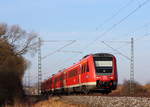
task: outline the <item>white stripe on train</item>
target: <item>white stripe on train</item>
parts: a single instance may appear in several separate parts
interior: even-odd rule
[[[82,83],[74,85],[66,86],[63,88],[71,88],[80,86],[85,85],[96,85],[96,82],[85,82],[87,83]],[[52,92],[54,89],[63,89],[61,88],[52,88]]]

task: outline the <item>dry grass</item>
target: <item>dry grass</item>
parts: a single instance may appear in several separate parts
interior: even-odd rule
[[[52,97],[54,98],[49,98],[48,100],[37,102],[39,103],[33,104],[26,104],[28,103],[24,104],[23,104],[18,101],[17,100],[13,106],[7,105],[4,107],[88,107],[86,105],[82,104],[75,104],[74,102],[74,104],[70,102],[67,101],[67,103],[64,99],[63,101],[60,97]]]
[[[120,95],[121,93],[121,91],[123,87],[122,85],[118,85],[116,90],[114,90],[108,95]]]
[[[145,86],[144,84],[144,88],[150,93],[150,84],[146,84]]]
[[[33,107],[87,107],[85,105],[81,104],[71,104],[73,103],[63,101],[60,97],[53,97],[55,98],[51,98],[46,101],[42,101],[34,105]]]

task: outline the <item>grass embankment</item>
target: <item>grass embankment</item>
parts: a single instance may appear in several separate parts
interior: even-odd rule
[[[83,104],[74,104],[71,102],[69,102],[63,99],[60,98],[62,97],[55,97],[51,98],[47,99],[49,100],[40,101],[34,104],[24,103],[22,103],[18,101],[17,100],[13,106],[7,105],[4,107],[89,107],[87,105]]]

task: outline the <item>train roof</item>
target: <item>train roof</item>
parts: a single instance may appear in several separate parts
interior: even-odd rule
[[[113,57],[113,55],[109,53],[94,53],[96,54],[91,54],[87,55],[82,58],[83,59],[91,55],[94,57],[107,57],[105,56],[109,57]]]
[[[112,57],[115,56],[109,53],[97,53],[92,55],[95,57]]]
[[[96,53],[94,54],[90,54],[85,56],[78,62],[67,68],[62,71],[64,71],[69,69],[75,66],[76,65],[78,65],[81,61],[85,60],[89,57],[91,56],[96,57],[113,57],[115,56],[109,53]]]

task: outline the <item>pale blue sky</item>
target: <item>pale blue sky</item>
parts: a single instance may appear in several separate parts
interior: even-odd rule
[[[17,24],[28,31],[34,31],[39,33],[42,39],[47,40],[77,40],[77,42],[66,48],[63,50],[68,50],[83,51],[83,48],[94,40],[113,25],[126,16],[132,11],[141,3],[145,0],[0,0],[0,22],[4,22],[10,25]],[[46,78],[53,73],[55,73],[60,69],[67,67],[78,61],[80,59],[85,55],[89,53],[102,52],[110,52],[116,56],[118,60],[118,64],[119,80],[120,84],[124,79],[129,79],[129,61],[101,43],[99,42],[102,40],[108,40],[106,41],[115,40],[121,40],[119,41],[130,40],[131,35],[136,39],[141,37],[146,33],[150,33],[150,13],[149,15],[150,7],[150,3],[148,3],[138,11],[131,16],[126,20],[105,35],[86,49],[83,54],[63,53],[57,53],[51,56],[47,57],[47,59],[43,60],[43,69],[44,78]],[[141,83],[145,83],[150,81],[149,75],[150,75],[149,67],[150,65],[148,58],[150,54],[149,47],[150,49],[150,37],[146,36],[145,38],[141,39],[135,43],[135,79]],[[67,44],[64,42],[60,43],[48,43],[42,46],[42,52],[43,56],[51,52],[65,44]],[[130,45],[124,45],[124,43],[109,43],[112,47],[117,48],[123,45],[125,46],[121,48],[118,50],[130,57]],[[37,59],[35,56],[32,60],[32,65],[30,70],[32,77],[36,77],[37,67]],[[106,20],[114,15],[117,15],[111,19],[113,20]],[[147,26],[143,25],[147,24]]]

